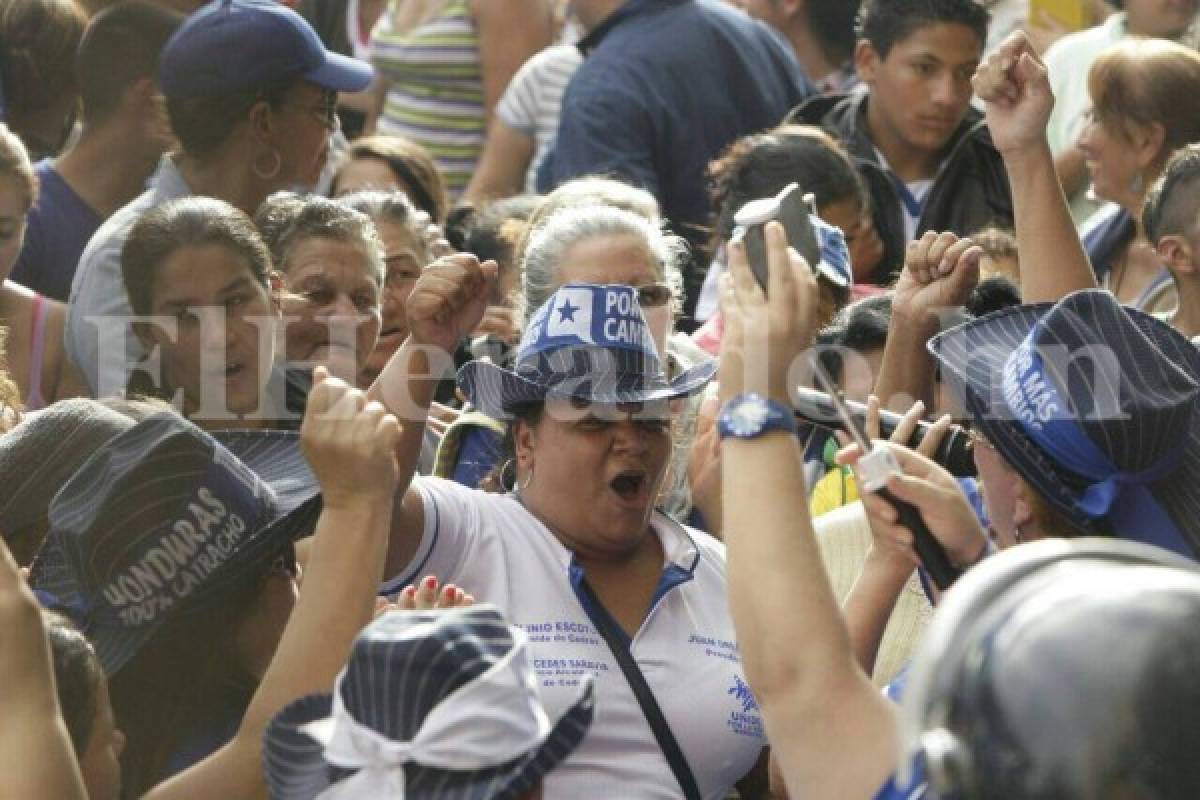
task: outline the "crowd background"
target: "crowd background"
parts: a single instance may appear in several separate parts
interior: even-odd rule
[[[0,0],[0,798],[266,797],[277,798],[1188,798],[1198,796],[1200,596],[1200,3],[1188,0]],[[822,395],[831,386],[860,411],[869,450],[853,441]],[[800,211],[754,217],[796,184]]]

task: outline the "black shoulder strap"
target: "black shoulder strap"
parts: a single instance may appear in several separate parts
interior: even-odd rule
[[[580,581],[580,590],[586,601],[585,610],[618,662],[663,753],[687,800],[701,800],[701,795],[693,773],[653,693],[624,641],[624,632],[619,630],[615,621],[602,605],[585,579]]]

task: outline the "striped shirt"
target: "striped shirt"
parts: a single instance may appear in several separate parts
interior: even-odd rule
[[[371,60],[388,84],[384,109],[378,124],[379,133],[403,136],[424,146],[434,158],[452,199],[456,199],[472,177],[481,150],[486,127],[478,35],[468,0],[448,0],[441,12],[431,20],[407,31],[393,31],[391,13],[384,14],[372,33],[370,48]]]
[[[583,57],[576,45],[560,45],[543,50],[530,58],[515,74],[496,108],[496,116],[510,127],[535,139],[536,150],[527,175],[526,192],[536,192],[537,169],[552,145],[558,128],[563,95],[571,78],[583,61]]]

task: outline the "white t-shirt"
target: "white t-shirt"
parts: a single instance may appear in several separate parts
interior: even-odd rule
[[[676,800],[682,793],[616,660],[588,616],[573,586],[572,575],[579,576],[571,553],[511,495],[489,494],[436,478],[418,478],[413,481],[424,502],[425,528],[418,554],[407,571],[387,586],[392,591],[428,573],[459,585],[479,599],[499,606],[511,621],[529,633],[531,659],[549,716],[556,720],[577,697],[580,675],[596,675],[596,710],[593,724],[580,748],[545,778],[545,798],[626,798]],[[666,559],[663,579],[649,614],[632,641],[631,650],[689,762],[704,799],[720,800],[754,765],[766,743],[760,713],[746,686],[727,602],[724,546],[709,535],[683,526],[656,512],[651,525],[661,540]]]
[[[496,115],[512,128],[535,139],[536,149],[527,174],[526,191],[535,193],[537,169],[553,144],[558,127],[563,95],[574,73],[583,62],[583,57],[576,46],[567,44],[549,47],[532,56],[514,75],[496,107]]]

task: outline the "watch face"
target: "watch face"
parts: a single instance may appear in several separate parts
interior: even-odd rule
[[[769,408],[762,401],[751,398],[747,398],[728,410],[727,422],[730,432],[737,436],[753,436],[761,431],[769,416]]]

